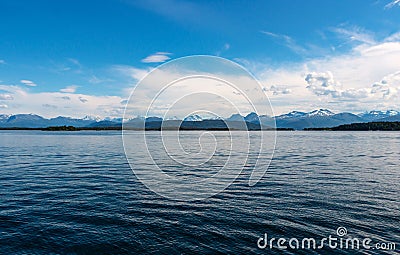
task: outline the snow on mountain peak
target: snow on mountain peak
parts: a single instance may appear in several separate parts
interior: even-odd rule
[[[307,116],[330,116],[335,114],[327,109],[318,109],[320,110],[315,110],[308,113]]]
[[[369,112],[365,112],[358,115],[361,116],[369,116],[384,117],[395,116],[400,114],[400,112],[399,112],[395,110],[387,110],[385,111],[373,110]]]
[[[202,117],[196,114],[195,115],[191,115],[184,118],[184,121],[201,121],[203,120]]]
[[[181,120],[176,116],[168,116],[170,117],[165,117],[164,120]]]
[[[87,115],[83,118],[81,119],[83,120],[97,121],[96,122],[103,120],[98,116]]]
[[[12,115],[7,114],[0,114],[0,120],[6,120]]]
[[[392,116],[399,115],[400,113],[400,112],[399,112],[395,110],[389,110],[385,112],[388,114],[386,115]]]
[[[223,120],[223,118],[219,116],[214,116],[207,118],[207,120]]]
[[[304,112],[296,111],[292,111],[286,114],[283,114],[276,117],[278,119],[282,119],[293,118],[305,116],[307,114]]]

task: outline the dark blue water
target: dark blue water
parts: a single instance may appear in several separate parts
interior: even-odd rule
[[[72,132],[0,131],[0,254],[282,254],[399,254],[400,242],[400,158],[400,132],[279,132],[275,156],[265,177],[254,187],[248,187],[249,173],[245,170],[235,183],[223,192],[207,200],[192,202],[179,202],[165,199],[150,191],[136,179],[124,156],[120,132]],[[259,249],[256,241],[266,233],[271,237],[301,238],[312,237],[316,239],[335,235],[337,227],[345,227],[350,236],[371,238],[373,243],[393,242],[397,244],[396,250],[390,250],[310,249]]]

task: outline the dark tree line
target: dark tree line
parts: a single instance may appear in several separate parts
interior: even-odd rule
[[[308,128],[304,130],[321,130],[342,131],[400,131],[400,122],[371,122],[367,123],[356,123],[341,125],[335,127],[329,128]]]

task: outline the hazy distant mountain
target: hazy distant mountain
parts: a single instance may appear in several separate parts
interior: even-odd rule
[[[396,115],[393,115],[388,117],[382,118],[384,119],[379,119],[379,121],[390,122],[400,121],[400,114]]]
[[[171,116],[173,117],[168,117],[163,120],[178,120],[180,119],[176,116]]]
[[[48,125],[51,126],[65,126],[84,127],[89,125],[94,122],[96,122],[95,120],[91,120],[87,118],[80,119],[76,119],[72,118],[59,116],[60,117],[53,118],[48,120]]]
[[[238,114],[232,114],[229,118],[225,119],[228,121],[243,121],[244,119],[244,117],[242,115]]]
[[[8,120],[11,115],[1,114],[0,115],[0,125]]]
[[[163,122],[146,122],[146,129],[152,129],[157,130],[162,128],[165,129],[176,129],[181,128],[179,129],[196,130],[225,130],[229,129],[244,130],[259,130],[262,128],[259,124],[247,122],[239,121],[232,121],[216,120],[206,119],[208,120],[196,121],[187,121],[167,120]]]
[[[400,114],[400,112],[393,110],[388,110],[386,111],[373,111],[362,113],[358,115],[366,121],[371,121],[380,120],[382,119],[394,117],[395,120],[397,118],[394,116],[399,116]]]
[[[4,114],[0,114],[0,121],[3,120],[7,120],[11,115]]]
[[[95,128],[100,127],[121,127],[122,123],[123,122],[116,122],[108,120],[101,120],[103,121],[94,122],[86,126],[87,127],[97,127]]]
[[[89,120],[88,118],[76,119],[68,117],[64,117],[60,116],[55,118],[47,119],[35,114],[18,114],[16,115],[0,115],[0,127],[5,127],[9,128],[11,127],[34,128],[39,128],[51,126],[61,126],[65,125],[68,126],[83,127],[87,126],[96,121],[94,120]]]
[[[146,122],[161,122],[163,119],[159,117],[148,117],[144,120],[146,120]]]
[[[238,114],[233,114],[229,118],[223,119],[215,118],[211,119],[207,119],[197,114],[188,116],[182,121],[175,117],[164,120],[159,117],[138,117],[125,121],[121,118],[109,118],[101,119],[95,116],[86,116],[82,119],[59,116],[55,118],[47,119],[35,114],[20,114],[12,115],[0,114],[0,127],[7,128],[13,127],[30,128],[42,128],[50,126],[60,126],[91,127],[120,127],[124,121],[124,127],[138,129],[142,129],[143,127],[156,129],[162,127],[175,129],[180,126],[184,128],[191,128],[218,129],[224,127],[224,122],[232,123],[237,127],[243,126],[244,120],[250,128],[255,130],[261,127],[274,127],[276,122],[276,127],[281,128],[291,128],[299,130],[306,128],[313,128],[332,127],[346,124],[357,123],[362,123],[374,121],[400,121],[400,113],[394,110],[382,111],[373,111],[362,113],[357,115],[350,113],[334,113],[326,109],[319,109],[309,112],[294,111],[274,117],[265,115],[258,115],[253,112],[245,116]]]
[[[244,117],[244,120],[247,122],[256,123],[260,123],[260,119],[258,115],[256,113],[252,112],[250,113]]]
[[[86,115],[88,116],[83,117],[82,120],[89,121],[96,121],[96,122],[101,120],[102,119],[98,116]]]
[[[347,124],[357,122],[363,122],[363,119],[354,114],[350,113],[342,113],[336,114],[326,109],[320,109],[309,112],[293,111],[286,114],[280,115],[275,117],[271,117],[266,115],[259,116],[255,113],[251,113],[244,117],[238,114],[234,114],[226,120],[229,121],[239,121],[244,119],[245,121],[253,123],[260,123],[264,126],[272,127],[275,125],[274,121],[276,121],[276,127],[281,128],[292,128],[300,130],[305,128],[312,127],[331,127],[343,124]]]
[[[32,114],[19,114],[17,115],[10,115],[8,119],[1,123],[1,127],[30,127],[34,128],[41,127],[45,127],[49,126],[50,122],[50,120],[44,118],[38,115]]]
[[[277,118],[276,123],[277,127],[288,128],[293,128],[299,130],[306,128],[325,127],[331,127],[345,124],[349,124],[359,122],[364,122],[363,119],[356,115],[351,113],[343,113],[335,114],[327,110],[317,110],[297,117]]]
[[[122,123],[123,122],[123,118],[115,118],[107,117],[102,120],[116,122],[118,123]]]
[[[243,119],[247,122],[248,122],[256,124],[260,124],[264,127],[268,127],[270,128],[275,127],[275,120],[273,117],[266,115],[260,115],[260,116],[253,112],[244,117],[243,116],[241,121],[243,121]],[[238,116],[237,119],[240,119]]]

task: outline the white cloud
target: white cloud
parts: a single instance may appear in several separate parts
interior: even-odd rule
[[[72,86],[67,86],[66,88],[60,89],[60,92],[69,93],[75,93],[77,88],[79,87],[75,85],[70,85]]]
[[[400,85],[400,71],[397,71],[397,72],[387,75],[378,83],[383,84],[385,84],[391,86],[399,87]]]
[[[263,90],[265,92],[272,92],[273,95],[276,96],[284,94],[290,94],[292,92],[291,89],[288,88],[284,86],[274,85],[272,85],[272,86],[268,88],[264,87]]]
[[[150,55],[145,58],[141,60],[141,62],[146,63],[161,63],[166,61],[170,59],[171,58],[167,55],[171,55],[171,53],[167,52],[157,52],[157,53]]]
[[[79,97],[80,102],[85,103],[87,103],[89,100],[83,97]]]
[[[380,94],[384,97],[382,98],[388,99],[397,98],[400,90],[400,71],[393,73],[386,76],[380,81],[373,84],[371,93],[374,94]]]
[[[104,81],[100,79],[96,76],[94,75],[93,74],[89,80],[90,83],[97,84],[102,82]]]
[[[14,99],[12,95],[10,94],[0,94],[0,100],[13,100]]]
[[[107,82],[111,82],[114,80],[110,79],[105,79],[97,77],[99,76],[93,75],[89,78],[88,82],[89,80],[89,83],[96,84]]]
[[[34,113],[46,117],[56,117],[60,115],[80,118],[88,114],[97,115],[103,117],[122,117],[123,107],[120,103],[123,98],[116,96],[97,96],[81,94],[56,92],[47,92],[33,93],[19,86],[5,85],[0,85],[0,90],[5,91],[15,99],[8,101],[7,105],[3,108],[2,112],[6,114],[29,113]]]
[[[259,31],[262,33],[273,38],[275,38],[282,42],[283,42],[283,44],[294,52],[298,54],[303,54],[307,53],[307,50],[303,47],[296,43],[296,42],[294,39],[287,35],[281,34],[277,34],[272,32],[266,31]]]
[[[239,67],[236,73],[231,70],[220,69],[217,75],[221,80],[206,77],[215,77],[216,74],[210,68],[210,73],[203,70],[193,70],[189,64],[186,68],[182,67],[177,69],[176,66],[164,66],[160,69],[156,69],[152,70],[152,75],[148,76],[137,85],[131,87],[126,93],[128,97],[130,93],[135,87],[133,95],[127,106],[128,111],[127,114],[132,117],[138,115],[156,115],[161,116],[168,113],[172,116],[185,117],[193,111],[204,110],[208,110],[215,113],[219,116],[227,117],[234,113],[241,112],[245,114],[254,111],[248,101],[249,97],[254,106],[259,110],[261,104],[263,108],[261,114],[272,114],[271,110],[264,106],[268,103],[260,86],[246,73]],[[132,79],[138,72],[136,68],[130,69],[126,66],[124,70],[133,72]],[[289,89],[283,89],[280,93],[288,93]],[[153,103],[149,110],[149,113],[146,113],[153,99]],[[234,89],[229,83],[239,87]],[[182,77],[192,76],[183,80]],[[170,86],[164,87],[171,82]]]
[[[240,62],[250,69],[263,84],[265,93],[269,96],[275,112],[279,114],[294,110],[312,110],[316,108],[328,108],[336,112],[345,111],[361,112],[366,110],[392,108],[400,110],[400,105],[398,101],[399,85],[393,83],[397,79],[395,75],[390,76],[389,74],[395,74],[399,71],[400,47],[400,33],[395,33],[377,42],[373,35],[360,28],[353,33],[347,32],[349,37],[353,36],[353,48],[349,52],[339,55],[327,55],[326,57],[310,58],[298,63],[287,63],[283,66],[277,67],[271,67],[261,63],[256,63],[241,58]],[[125,90],[127,96],[136,83],[153,69],[140,69],[128,66],[115,66],[114,68],[132,79],[132,87]],[[384,80],[390,80],[393,84],[389,87],[385,86],[379,87],[374,85]],[[281,36],[268,32],[263,32],[275,38]],[[161,76],[160,80],[154,82],[164,82]]]
[[[383,8],[388,9],[395,7],[396,5],[399,6],[400,6],[400,0],[392,0],[391,2],[384,6],[386,7]]]
[[[398,93],[398,88],[394,88],[387,85],[383,85],[378,83],[373,85],[372,92],[370,93],[375,94],[381,94],[384,98],[389,99],[394,98],[392,97],[397,97]]]
[[[370,97],[371,89],[365,88],[358,89],[350,88],[349,89],[343,90],[338,93],[340,93],[340,97],[346,99],[361,99]]]
[[[46,104],[42,104],[43,107],[48,108],[57,109],[58,107],[56,105]]]
[[[348,99],[367,98],[370,94],[370,90],[366,89],[359,89],[351,88],[343,89],[340,83],[334,79],[332,72],[326,71],[328,72],[317,73],[313,72],[306,75],[305,80],[308,84],[306,88],[316,95],[319,96],[330,96],[338,100],[344,99]]]
[[[127,77],[136,81],[140,80],[146,76],[152,69],[141,69],[130,66],[122,65],[116,65],[111,68],[114,71],[118,72],[123,75]]]
[[[400,109],[399,99],[400,87],[400,33],[395,33],[379,41],[374,35],[360,28],[348,29],[341,28],[337,33],[351,42],[352,49],[348,52],[340,55],[328,55],[324,57],[310,58],[298,63],[287,63],[279,67],[268,66],[264,63],[255,63],[250,61],[240,60],[247,66],[251,68],[266,89],[264,91],[269,95],[276,114],[287,112],[293,110],[312,110],[316,108],[328,108],[334,111],[362,111],[376,109]],[[4,109],[9,113],[33,112],[44,115],[62,115],[79,117],[89,114],[93,114],[101,116],[121,116],[126,98],[139,80],[155,69],[150,68],[140,69],[135,67],[119,65],[111,68],[118,76],[127,78],[127,86],[122,97],[102,97],[80,94],[75,94],[76,90],[69,87],[62,89],[63,93],[59,92],[47,93],[32,93],[17,86],[7,86],[6,93],[13,97]],[[190,93],[191,89],[188,83],[160,98],[157,110],[161,112],[171,103],[171,99],[176,99],[181,93]],[[233,98],[242,94],[235,91],[216,88],[210,83],[203,88],[209,91],[216,91],[229,98]],[[276,38],[287,44],[294,42],[290,37],[264,31],[263,33],[271,37]],[[157,88],[149,83],[142,96],[154,96]],[[154,84],[162,83],[170,79],[170,75],[176,76],[176,74],[163,73],[157,80],[153,80]],[[211,97],[206,100],[189,102],[187,104],[196,103],[213,102]],[[245,84],[247,80],[242,77],[235,77],[235,81]],[[28,80],[20,80],[26,85],[35,83]],[[203,84],[193,82],[193,86],[202,87]],[[233,111],[231,107],[226,106],[226,113]],[[164,51],[154,54],[168,56]],[[207,106],[220,106],[216,103]],[[141,106],[140,101],[136,104]]]
[[[221,49],[215,52],[215,55],[218,56],[219,56],[224,52],[230,49],[231,45],[229,43],[225,43]]]
[[[340,87],[340,83],[334,80],[333,77],[332,73],[328,71],[329,72],[325,72],[319,73],[313,72],[306,75],[305,79],[308,85],[306,88],[313,92],[314,94],[318,96],[325,95],[330,95],[334,97],[338,97],[341,95],[338,91],[338,87]]]
[[[400,41],[400,32],[396,32],[398,33],[394,33],[386,38],[385,39],[386,42],[396,42]]]
[[[360,27],[356,26],[352,26],[347,28],[343,27],[340,27],[332,29],[333,31],[342,37],[343,37],[347,40],[355,42],[367,44],[372,45],[376,43],[376,42],[372,33]]]
[[[8,105],[4,104],[0,104],[0,109],[7,109],[8,107]]]
[[[283,66],[272,67],[257,63],[242,61],[245,65],[251,69],[268,89],[271,85],[290,87],[291,94],[281,94],[277,97],[273,97],[273,91],[268,91],[275,113],[284,113],[293,109],[302,110],[310,110],[321,107],[328,108],[334,111],[362,111],[376,109],[394,108],[400,110],[399,96],[400,86],[398,79],[400,52],[400,33],[395,33],[375,43],[374,36],[364,38],[360,36],[350,52],[339,55],[329,55],[325,57],[311,58],[299,63],[287,63]],[[385,80],[392,85],[375,86]],[[309,74],[308,82],[305,80]]]
[[[27,86],[30,86],[33,87],[38,85],[33,82],[34,81],[28,80],[20,80],[21,83]]]
[[[80,68],[82,67],[81,63],[76,59],[72,58],[68,58],[68,61]]]

